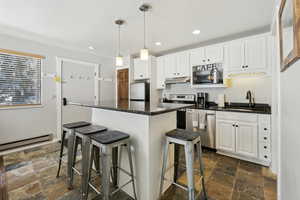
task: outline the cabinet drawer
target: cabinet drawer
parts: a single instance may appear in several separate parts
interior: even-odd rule
[[[257,114],[242,113],[234,112],[226,112],[218,111],[217,114],[217,119],[224,120],[232,120],[236,121],[251,122],[257,123]]]
[[[264,134],[260,133],[259,134],[259,141],[262,142],[269,143],[270,145],[271,141],[271,136],[270,132],[268,132]]]
[[[268,153],[270,154],[271,152],[271,148],[270,143],[264,142],[260,142],[259,145],[259,152]]]
[[[271,151],[267,150],[261,150],[259,153],[259,159],[266,161],[271,161]]]

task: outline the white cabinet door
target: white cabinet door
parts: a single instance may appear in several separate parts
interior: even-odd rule
[[[177,75],[177,61],[176,56],[175,54],[171,54],[163,57],[165,57],[165,74],[166,78],[175,78]]]
[[[148,61],[146,61],[139,59],[134,59],[134,80],[148,79],[149,77],[149,72]]]
[[[264,35],[263,37],[253,38],[245,40],[245,61],[244,63],[246,70],[251,71],[256,71],[261,69],[263,70],[267,68],[267,39]]]
[[[243,156],[251,157],[256,158],[258,155],[258,143],[257,145],[258,137],[257,135],[258,131],[258,127],[256,123],[237,122],[236,127],[236,153],[237,153]]]
[[[190,65],[191,67],[200,65],[204,65],[207,64],[206,61],[205,53],[205,49],[203,48],[196,48],[198,49],[193,49],[190,53]]]
[[[176,54],[177,60],[177,77],[186,77],[190,76],[190,72],[189,57],[189,52],[180,52],[182,53],[178,53]]]
[[[165,87],[165,67],[164,63],[165,59],[164,57],[158,57],[157,60],[157,85],[157,89],[164,89]]]
[[[244,49],[244,42],[241,40],[237,41],[229,42],[229,43],[225,45],[225,62],[226,70],[229,72],[240,71],[243,69],[244,63],[244,56],[245,58]]]
[[[215,46],[209,46],[205,48],[205,55],[208,63],[222,63],[224,59],[223,58],[223,46],[217,45],[213,45]]]
[[[229,152],[235,152],[235,129],[234,125],[235,123],[234,121],[224,120],[218,120],[217,123],[217,149],[222,150]]]

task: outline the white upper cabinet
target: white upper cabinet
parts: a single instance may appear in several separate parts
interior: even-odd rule
[[[149,71],[150,69],[149,65],[150,67],[149,61],[145,61],[138,58],[136,59],[134,59],[134,80],[138,80],[149,79],[150,73]]]
[[[223,60],[223,55],[224,49],[223,51],[223,46],[219,45],[215,45],[213,46],[209,46],[205,48],[205,54],[207,63],[222,63],[224,59]]]
[[[191,50],[190,55],[190,66],[195,66],[208,64],[206,62],[205,52],[204,48],[199,48]]]
[[[181,52],[174,55],[177,57],[177,77],[186,77],[190,76],[190,72],[189,57],[189,52]]]
[[[267,36],[259,36],[228,42],[225,46],[225,66],[226,70],[229,74],[246,73],[267,72],[267,61],[268,57],[267,50]]]
[[[161,56],[163,57],[158,57],[157,60],[157,84],[156,88],[159,89],[164,89],[165,87],[165,57]]]
[[[204,65],[214,63],[222,63],[224,59],[223,58],[223,46],[221,45],[212,45],[214,46],[209,46],[201,48],[193,49],[190,53],[190,66]]]
[[[231,42],[225,45],[225,55],[226,59],[225,64],[229,72],[242,70],[241,69],[244,64],[244,42],[240,40],[238,41]]]
[[[173,54],[169,54],[171,55],[164,56],[165,60],[165,77],[168,78],[172,78],[176,77],[177,73],[177,60],[175,55]]]
[[[165,56],[164,55],[165,61],[165,77],[168,78],[173,78],[186,77],[190,76],[189,53],[187,52],[182,52],[178,53],[172,54]]]
[[[267,67],[267,38],[265,37],[261,37],[257,38],[249,39],[245,40],[245,67],[250,70],[266,69]]]

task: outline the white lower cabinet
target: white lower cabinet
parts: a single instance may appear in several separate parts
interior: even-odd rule
[[[217,112],[217,124],[216,141],[218,153],[219,153],[245,160],[250,161],[268,166],[271,161],[271,146],[270,115],[265,115],[244,113],[226,112]]]
[[[257,140],[258,142],[257,133],[258,133],[257,128],[257,124],[255,123],[249,123],[241,122],[237,122],[236,125],[236,153],[245,156],[252,157],[256,158],[257,156],[258,149],[257,146]]]
[[[217,148],[228,152],[235,152],[235,126],[234,128],[235,123],[234,121],[224,120],[218,120],[217,127]]]

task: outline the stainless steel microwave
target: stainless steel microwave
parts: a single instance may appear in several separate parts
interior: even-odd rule
[[[208,84],[214,84],[212,83],[222,84],[223,82],[223,71],[222,64],[206,64],[208,65],[204,65],[194,66],[192,68],[192,83],[193,85]],[[215,81],[214,82],[214,78],[216,78],[213,73],[213,68],[216,67],[218,74],[217,80]]]

